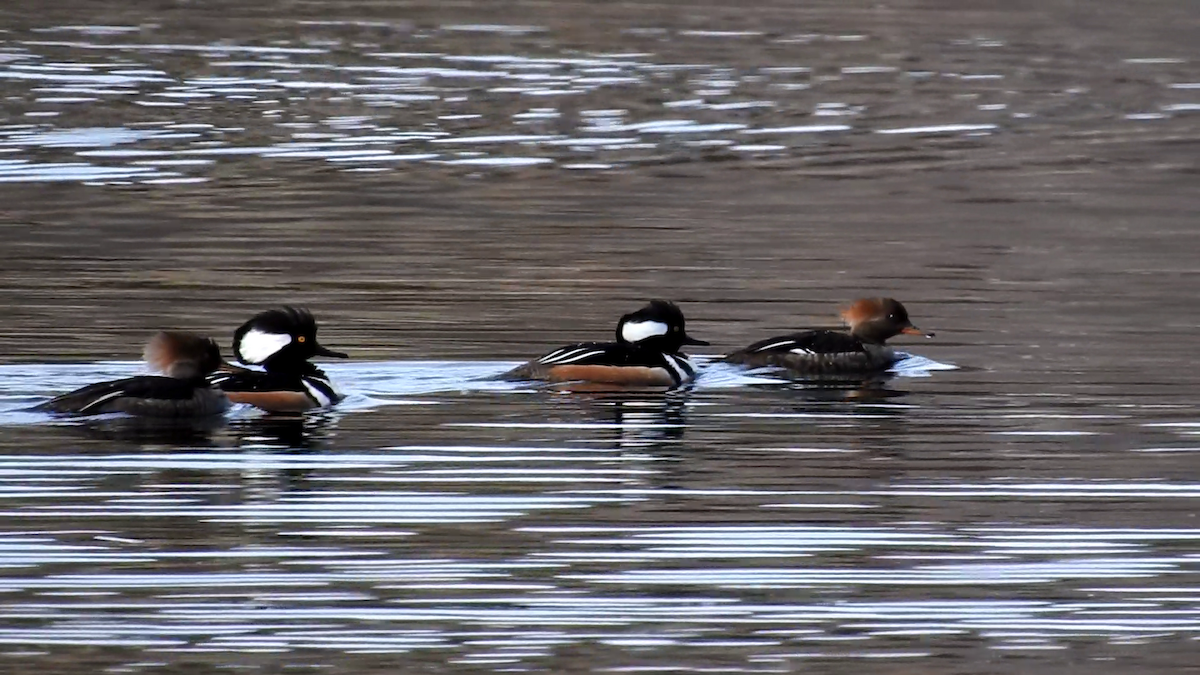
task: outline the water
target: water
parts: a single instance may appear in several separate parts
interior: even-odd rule
[[[0,311],[0,668],[7,672],[830,672],[1179,672],[1191,666],[1200,632],[1197,334],[1197,81],[1194,13],[1183,3],[1044,3],[1037,8],[766,2],[750,7],[623,3],[257,3],[251,6],[56,3],[13,10],[0,37]],[[695,386],[674,393],[520,386],[487,378],[566,342],[607,338],[620,315],[659,295],[679,302],[708,357],[778,333],[835,323],[838,304],[877,293],[896,296],[936,339],[896,341],[911,357],[885,382],[824,388],[709,362]],[[238,408],[219,421],[167,426],[117,417],[62,421],[20,409],[85,383],[132,374],[145,337],[162,328],[200,331],[228,344],[233,328],[257,311],[283,302],[308,305],[321,321],[321,342],[352,356],[327,368],[349,399],[333,410],[282,418]]]

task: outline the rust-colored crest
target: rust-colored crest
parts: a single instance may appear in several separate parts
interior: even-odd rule
[[[884,298],[863,298],[855,301],[840,313],[841,317],[849,328],[853,329],[857,325],[886,314]]]
[[[153,335],[143,350],[143,359],[154,370],[173,377],[193,377],[213,371],[220,365],[221,359],[218,346],[212,340],[189,333],[174,331],[162,331]]]

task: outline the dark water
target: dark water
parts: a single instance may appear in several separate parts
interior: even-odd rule
[[[0,43],[0,617],[0,672],[716,672],[943,673],[1184,672],[1193,668],[1200,638],[1200,418],[1196,404],[1200,95],[1195,10],[1188,2],[803,4],[272,2],[255,3],[27,3],[9,9]],[[778,332],[834,323],[838,303],[886,292],[938,339],[898,345],[915,356],[880,386],[818,389],[714,365],[686,392],[605,392],[515,387],[485,378],[564,342],[608,337],[617,317],[656,295],[678,300],[711,356]],[[350,398],[336,410],[289,419],[236,410],[220,422],[165,428],[125,419],[53,420],[18,409],[87,382],[129,374],[149,332],[179,327],[227,339],[252,312],[283,302],[309,305],[322,321],[321,341],[354,357],[328,369]]]

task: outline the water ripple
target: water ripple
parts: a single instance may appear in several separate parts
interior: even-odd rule
[[[123,163],[113,155],[103,166],[71,165],[66,149],[99,140],[85,127],[89,112],[120,98],[150,110],[173,108],[223,127],[251,126],[203,137],[134,132],[133,124],[156,124],[153,116],[109,132],[130,134],[122,142],[174,158],[216,143],[217,164],[243,161],[242,156],[332,162],[342,171],[396,171],[398,162],[420,166],[510,171],[538,167],[610,171],[644,163],[704,161],[713,158],[750,162],[829,153],[879,152],[864,145],[863,133],[906,139],[893,149],[919,163],[939,154],[939,136],[985,138],[1016,129],[1035,114],[1009,111],[1008,104],[986,102],[1021,80],[1010,66],[998,72],[908,71],[880,62],[890,55],[860,53],[863,35],[797,36],[776,41],[806,43],[818,40],[852,49],[858,65],[840,65],[830,75],[814,63],[781,66],[765,61],[733,65],[672,60],[652,51],[582,52],[559,43],[553,30],[535,25],[445,24],[424,35],[390,30],[388,23],[301,20],[294,23],[309,37],[298,44],[247,44],[226,40],[210,43],[140,41],[142,26],[59,26],[11,36],[0,70],[0,81],[11,101],[26,100],[13,111],[41,125],[18,138],[0,138],[0,149],[20,148],[22,162],[47,166],[9,175],[5,180],[167,183],[208,180],[219,166],[174,164],[182,173],[170,174]],[[859,80],[886,91],[899,75],[940,81],[921,93],[927,118],[898,126],[889,112],[851,103]],[[457,41],[464,34],[511,41],[532,35],[547,41],[546,54],[463,53]],[[690,29],[674,33],[674,39],[738,43],[777,40],[757,31]],[[302,153],[282,151],[307,129],[339,130],[341,149],[315,148]],[[499,98],[508,110],[508,125],[479,131],[468,122]],[[1169,102],[1147,112],[1126,114],[1131,122],[1188,113],[1188,102]],[[617,108],[612,116],[596,116],[570,99],[590,100],[600,93]],[[350,44],[326,34],[343,29],[383,32]],[[1183,60],[1125,59],[1137,68],[1181,68]],[[1006,43],[963,39],[960,49],[1009,49]],[[40,31],[78,33],[78,40],[31,39]],[[482,153],[471,157],[444,156],[437,148],[452,147]],[[770,137],[772,144],[737,144],[738,136]],[[964,114],[957,100],[981,98],[973,114]],[[854,117],[855,125],[814,123],[829,117]],[[1167,82],[1163,90],[1188,90],[1192,82]],[[1049,98],[1030,107],[1049,107],[1059,92],[1037,92]],[[413,131],[437,134],[435,139],[394,135]],[[1123,102],[1095,100],[1095,107],[1119,108]],[[349,116],[360,120],[352,126],[337,122]],[[1091,119],[1063,121],[1094,125]]]
[[[322,362],[348,398],[333,409],[271,416],[241,405],[216,420],[163,425],[119,416],[56,418],[26,408],[76,386],[142,372],[131,362],[0,364],[0,647],[13,672],[58,671],[66,662],[109,673],[260,667],[393,672],[400,659],[428,671],[967,672],[1004,661],[1030,673],[1120,663],[1127,672],[1176,672],[1192,662],[1200,630],[1197,417],[1179,346],[1188,344],[1188,194],[1198,74],[1167,14],[1100,2],[1085,22],[1041,21],[1079,8],[939,13],[804,6],[804,27],[767,6],[678,16],[621,3],[552,3],[465,16],[455,7],[255,6],[225,17],[199,2],[128,21],[77,4],[16,7],[0,38],[0,182],[10,182],[10,359],[103,353],[152,320],[199,326],[269,288],[339,310],[329,325],[371,354],[516,354],[534,330],[574,331],[575,314],[524,326],[495,316],[525,316],[543,293],[615,305],[654,288],[683,296],[715,343],[766,326],[781,308],[869,290],[912,296],[943,336],[910,349],[890,372],[863,380],[807,381],[774,369],[743,370],[702,354],[698,381],[674,391],[624,391],[492,381],[513,362],[455,360]],[[122,311],[75,326],[61,322],[90,304]],[[499,336],[470,323],[514,326]],[[646,264],[655,240],[669,256]],[[363,299],[390,293],[386,308]]]

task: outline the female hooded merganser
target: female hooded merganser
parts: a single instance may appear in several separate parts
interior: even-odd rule
[[[723,361],[754,366],[780,366],[806,375],[827,375],[867,373],[888,369],[897,359],[894,350],[885,344],[888,339],[902,333],[932,337],[932,333],[925,333],[913,326],[903,305],[892,298],[868,298],[857,300],[840,314],[850,329],[849,334],[831,330],[813,330],[762,340],[726,356]]]
[[[270,412],[296,412],[335,404],[344,398],[324,372],[307,360],[315,356],[347,358],[346,354],[327,349],[319,344],[316,339],[317,325],[311,313],[303,309],[285,307],[262,312],[238,328],[234,336],[233,347],[236,358],[243,364],[261,366],[262,371],[225,364],[223,370],[211,376],[209,381],[224,391],[232,402],[249,404]]]
[[[177,418],[204,417],[221,413],[228,409],[229,401],[221,391],[212,387],[205,378],[222,364],[219,347],[213,340],[186,333],[164,331],[153,336],[144,350],[144,360],[153,368],[165,374],[161,376],[145,375],[89,385],[34,407],[34,411],[88,415],[119,412],[142,417]]]
[[[684,315],[674,303],[662,300],[652,300],[648,305],[638,311],[622,316],[616,328],[616,343],[586,342],[563,347],[501,375],[501,379],[520,380],[542,380],[555,382],[576,381],[610,384],[659,386],[678,386],[695,378],[696,368],[681,351],[682,345],[709,345],[705,342],[686,335]]]

